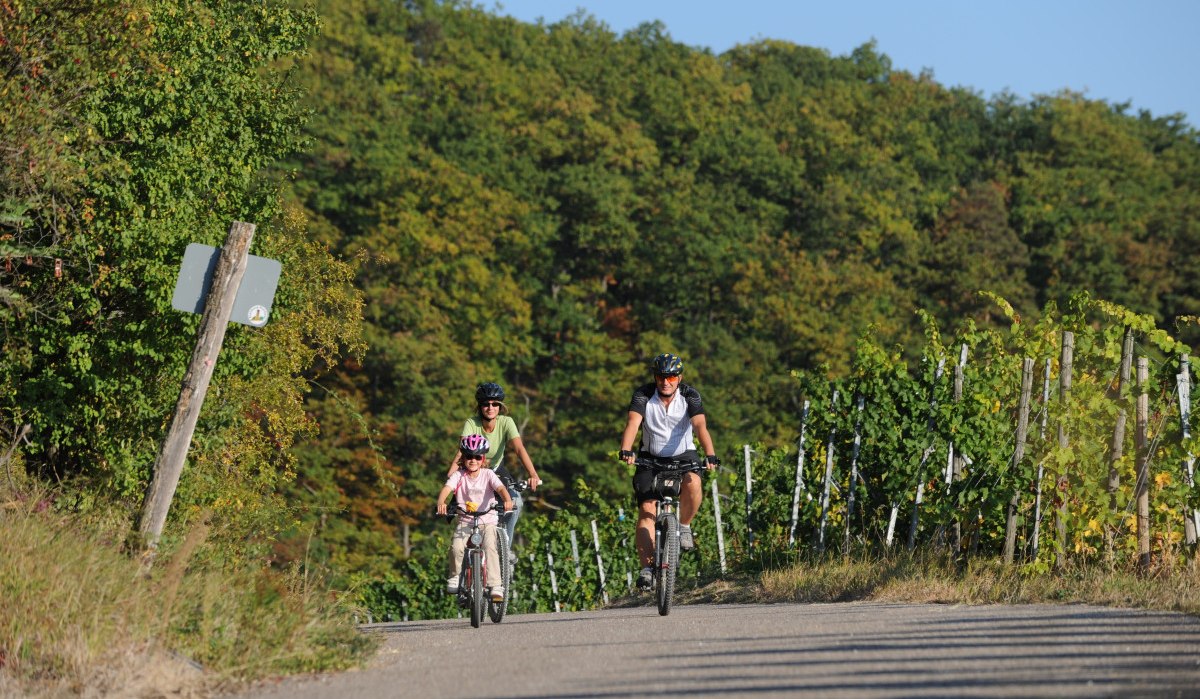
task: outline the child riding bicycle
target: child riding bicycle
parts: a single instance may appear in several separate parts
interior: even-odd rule
[[[483,435],[469,435],[462,438],[459,445],[463,469],[452,473],[437,496],[437,514],[447,515],[447,497],[453,492],[458,506],[470,513],[487,509],[498,499],[503,499],[505,512],[512,511],[513,502],[507,490],[494,471],[485,468],[489,443]],[[485,585],[490,585],[492,600],[503,601],[504,595],[497,541],[498,515],[494,511],[479,518],[484,535],[485,567]],[[450,557],[450,576],[447,581],[447,592],[457,594],[462,560],[472,526],[470,517],[461,516],[453,536]]]

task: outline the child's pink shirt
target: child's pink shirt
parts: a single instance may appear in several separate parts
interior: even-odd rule
[[[467,503],[472,502],[476,504],[476,510],[487,509],[496,499],[496,490],[504,487],[502,482],[492,469],[482,467],[478,472],[477,478],[473,479],[467,476],[465,470],[456,471],[448,479],[445,485],[451,489],[455,494],[456,501],[460,507],[467,508]],[[493,511],[479,518],[481,524],[498,524],[498,514]],[[471,524],[472,518],[464,515],[460,515],[460,523]]]

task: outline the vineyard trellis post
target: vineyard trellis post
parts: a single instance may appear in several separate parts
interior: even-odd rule
[[[1138,394],[1136,410],[1136,431],[1135,435],[1136,453],[1136,484],[1135,488],[1137,508],[1138,567],[1143,572],[1148,572],[1151,560],[1149,522],[1149,489],[1148,485],[1149,457],[1147,442],[1148,418],[1148,359],[1140,356],[1137,360],[1137,378]]]
[[[810,400],[803,400],[797,462],[795,474],[795,481],[791,512],[788,543],[789,548],[795,544],[795,534],[798,522],[800,497],[804,485],[803,472],[806,451],[805,446],[807,422],[810,406]]]
[[[596,520],[592,519],[591,522],[596,559],[599,575],[599,587],[602,599],[604,604],[608,604],[609,600],[606,588],[605,571],[602,558],[597,525]]]
[[[826,451],[826,464],[820,505],[821,509],[818,534],[818,551],[822,554],[825,550],[825,533],[828,513],[830,505],[832,478],[832,474],[834,459],[836,424],[832,416]],[[831,412],[836,412],[836,406],[839,390],[834,389],[830,406]]]
[[[1186,444],[1190,438],[1190,361],[1188,353],[1182,353],[1180,357],[1180,371],[1176,376],[1181,425],[1182,439]],[[1200,508],[1193,508],[1189,512],[1185,501],[1184,513],[1185,525],[1185,541],[1190,546],[1195,545],[1197,540],[1197,532],[1200,528]],[[1185,454],[1183,465],[1183,472],[1185,483],[1190,490],[1195,488],[1194,471],[1194,457],[1189,448]]]
[[[856,497],[856,487],[858,476],[857,467],[861,444],[862,413],[864,405],[864,398],[860,393],[856,400],[856,414],[847,500],[847,508],[845,534],[843,550],[843,557],[848,557],[850,552],[851,534],[851,524],[854,512]]]
[[[747,550],[752,550],[754,546],[754,533],[752,517],[752,483],[751,454],[752,450],[749,444],[744,444],[745,486],[745,509],[746,513],[745,520],[747,539]]]
[[[555,571],[553,554],[549,550],[549,545],[547,542],[547,561],[551,584],[552,598],[554,609],[556,613],[561,611],[556,575]]]
[[[1021,388],[1018,407],[1018,421],[1015,446],[1010,468],[1010,474],[1017,474],[1024,456],[1027,437],[1032,386],[1034,359],[1027,357],[1022,362]],[[1020,501],[1021,483],[1019,478],[1014,478],[1014,491],[1007,508],[1005,535],[1002,557],[1005,564],[1011,564],[1014,558],[1016,535],[1016,522]]]
[[[948,450],[949,473],[947,480],[947,493],[952,496],[954,492],[954,484],[962,479],[963,457],[960,451],[957,455],[952,441]],[[964,376],[968,350],[967,343],[961,343],[959,360],[954,369],[954,380],[953,399],[956,404],[961,402],[964,383]],[[961,513],[957,507],[952,509],[954,513],[952,529],[953,542],[952,547],[955,555],[959,555],[961,551],[962,531]]]
[[[576,531],[573,528],[570,532],[570,538],[572,555],[575,571],[575,577],[577,580],[582,578],[581,565]]]
[[[1131,370],[1134,338],[1132,328],[1127,327],[1125,331],[1115,393],[1112,397],[1120,406],[1117,412],[1110,449],[1107,489],[1109,496],[1110,513],[1116,515],[1118,511],[1117,495],[1120,484],[1120,476],[1118,464],[1123,455],[1127,414],[1123,403],[1125,392],[1125,385],[1129,382]],[[1111,558],[1113,553],[1116,534],[1115,528],[1111,524],[1105,528],[1106,551]]]
[[[921,506],[923,499],[925,467],[936,446],[936,416],[937,401],[936,396],[936,388],[943,375],[945,366],[945,357],[938,360],[933,381],[930,388],[930,413],[928,421],[928,430],[931,436],[929,445],[922,454],[918,467],[916,476],[917,484],[914,500],[914,506],[908,536],[907,548],[910,552],[915,549]]]
[[[710,479],[711,496],[711,500],[713,504],[714,518],[718,548],[720,569],[723,575],[726,571],[726,558],[725,547],[717,481],[716,476]]]
[[[536,559],[535,554],[531,552],[528,556],[531,575],[531,590],[529,610],[530,613],[536,612],[537,597],[539,588],[536,579],[533,574],[535,570],[535,563]]]
[[[1038,462],[1036,478],[1036,488],[1034,518],[1034,525],[1032,538],[1031,559],[1036,560],[1039,552],[1040,532],[1042,506],[1042,483],[1044,474],[1045,458],[1044,455]],[[1039,443],[1044,444],[1048,423],[1050,384],[1052,361],[1048,356],[1044,361],[1042,403],[1039,436]]]
[[[1066,415],[1069,408],[1072,377],[1074,338],[1073,332],[1064,330],[1061,335],[1062,341],[1060,367],[1060,394],[1059,399],[1062,410],[1058,424],[1058,448],[1065,452],[1069,446],[1069,437],[1066,420]],[[1055,565],[1060,571],[1065,567],[1067,554],[1067,501],[1066,492],[1069,485],[1069,478],[1065,472],[1058,474],[1056,481],[1056,496],[1057,500],[1056,517],[1056,541],[1058,550]]]

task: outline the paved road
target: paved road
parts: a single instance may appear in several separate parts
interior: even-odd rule
[[[664,619],[651,606],[578,613],[518,615],[473,630],[465,619],[370,625],[367,629],[386,638],[381,652],[366,670],[269,684],[241,696],[245,699],[428,697],[439,699],[495,697],[602,699],[664,696],[772,697],[777,696],[866,697],[984,696],[989,697],[1200,697],[1200,619],[1179,614],[1082,606],[970,606],[853,603],[845,604],[700,605],[678,606]],[[498,671],[509,662],[512,672]]]

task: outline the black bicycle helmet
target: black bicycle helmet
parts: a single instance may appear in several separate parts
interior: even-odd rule
[[[663,353],[654,358],[651,364],[654,374],[660,376],[678,376],[682,374],[684,366],[683,360],[678,355],[667,353]]]
[[[498,384],[494,382],[486,382],[477,386],[475,397],[478,404],[482,404],[488,401],[503,401],[505,397],[504,389]]]

